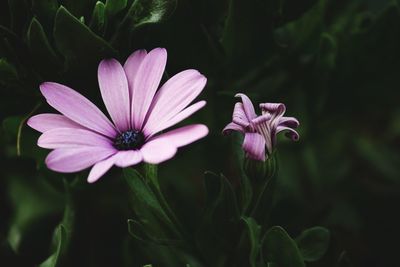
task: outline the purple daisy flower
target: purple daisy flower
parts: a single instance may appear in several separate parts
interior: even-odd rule
[[[49,149],[53,149],[46,158],[45,162],[49,169],[59,172],[68,173],[80,171],[93,165],[88,177],[88,182],[95,182],[114,165],[121,167],[126,167],[137,164],[143,161],[152,164],[157,164],[172,158],[180,147],[187,145],[207,135],[209,130],[205,125],[197,124],[186,126],[160,134],[157,134],[182,121],[206,105],[206,101],[200,101],[188,106],[202,91],[206,83],[206,78],[196,70],[185,70],[172,77],[157,91],[166,65],[167,53],[165,49],[157,48],[148,53],[144,50],[135,51],[127,60],[123,66],[115,59],[102,60],[98,68],[98,80],[102,98],[113,122],[106,117],[103,112],[85,97],[68,87],[57,83],[49,82],[42,83],[39,89],[50,105],[62,114],[41,114],[31,117],[28,121],[29,126],[42,133],[38,141],[38,146]]]
[[[279,132],[286,131],[286,136],[295,141],[299,140],[299,135],[294,129],[298,127],[299,123],[297,119],[293,117],[285,117],[283,116],[286,110],[285,104],[279,103],[262,103],[259,105],[262,111],[262,115],[258,116],[250,99],[245,95],[240,93],[235,96],[240,97],[242,101],[235,104],[232,121],[223,129],[223,133],[227,134],[234,130],[244,134],[243,148],[249,158],[262,161],[265,161],[267,156],[271,154],[276,144],[276,137]]]

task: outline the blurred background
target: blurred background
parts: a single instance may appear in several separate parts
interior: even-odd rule
[[[302,230],[315,225],[325,226],[331,233],[330,245],[322,259],[306,266],[341,266],[386,267],[397,266],[400,231],[400,217],[397,213],[400,202],[400,8],[397,0],[207,0],[199,1],[137,0],[133,1],[9,0],[0,3],[0,117],[2,124],[0,135],[0,266],[37,266],[48,259],[53,250],[54,230],[64,232],[56,226],[66,218],[74,221],[74,235],[68,239],[70,250],[66,266],[140,266],[151,263],[155,266],[174,266],[174,249],[139,243],[128,234],[127,219],[134,217],[126,184],[117,167],[92,186],[84,182],[88,171],[78,174],[64,175],[47,170],[43,161],[48,152],[35,146],[39,134],[26,126],[26,119],[33,114],[52,111],[40,94],[38,87],[43,81],[53,81],[65,84],[85,95],[103,109],[97,83],[97,65],[102,58],[115,57],[122,62],[137,48],[166,47],[169,56],[164,80],[185,69],[196,68],[208,78],[207,86],[199,98],[207,100],[207,107],[183,123],[203,122],[209,126],[211,132],[207,138],[180,150],[175,158],[159,166],[159,178],[167,199],[190,233],[198,231],[205,205],[204,172],[224,173],[230,181],[236,176],[234,154],[235,138],[222,136],[221,131],[231,118],[236,92],[246,93],[255,102],[281,102],[286,104],[288,116],[296,116],[300,122],[300,141],[296,143],[280,137],[278,147],[279,168],[278,183],[270,224],[283,226],[291,236],[297,236]]]

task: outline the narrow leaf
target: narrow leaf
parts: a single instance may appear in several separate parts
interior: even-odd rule
[[[51,46],[49,42],[42,26],[39,21],[35,18],[33,18],[29,27],[28,32],[28,45],[35,64],[36,65],[43,70],[54,72],[54,68],[59,69],[62,64]]]
[[[251,266],[253,267],[257,266],[257,258],[260,252],[260,236],[261,228],[253,218],[249,217],[244,217],[241,219],[245,222],[250,243],[250,250],[249,261]]]
[[[96,32],[102,35],[105,31],[106,27],[106,25],[105,6],[103,2],[98,1],[96,4],[92,14],[90,24],[89,24],[91,29],[95,32]]]
[[[104,40],[91,31],[87,26],[83,24],[63,7],[60,7],[57,12],[55,20],[54,36],[56,44],[60,51],[66,56],[68,64],[73,65],[80,70],[85,69],[89,66],[97,65],[100,60],[109,57],[114,56],[118,53]]]
[[[105,5],[105,9],[109,17],[113,17],[114,16],[124,9],[127,5],[127,0],[107,0]]]

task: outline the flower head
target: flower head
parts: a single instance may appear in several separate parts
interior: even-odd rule
[[[294,129],[298,127],[299,123],[297,119],[293,117],[285,117],[283,116],[286,110],[285,104],[279,103],[262,103],[259,105],[262,111],[262,115],[257,115],[250,99],[245,94],[237,94],[236,97],[240,97],[242,101],[235,104],[233,113],[232,122],[227,125],[223,130],[224,135],[233,131],[237,131],[244,134],[243,148],[249,158],[262,161],[265,161],[267,156],[272,153],[276,143],[276,137],[279,132],[286,131],[286,136],[297,142],[299,135]]]
[[[50,105],[62,114],[41,114],[31,117],[28,121],[29,126],[42,133],[38,141],[40,147],[52,149],[45,161],[48,168],[55,171],[67,173],[80,171],[93,165],[88,177],[89,183],[97,180],[114,165],[121,167],[125,167],[137,164],[143,161],[152,164],[157,164],[172,158],[175,154],[178,148],[189,144],[207,135],[209,130],[205,125],[197,124],[186,126],[159,134],[161,132],[180,122],[205,106],[206,102],[202,101],[189,105],[202,91],[206,83],[206,78],[195,70],[185,70],[172,77],[157,91],[166,65],[167,53],[165,49],[157,48],[148,53],[144,50],[135,51],[127,60],[123,67],[116,59],[107,59],[100,62],[98,69],[98,79],[101,95],[111,120],[97,107],[85,97],[68,87],[57,83],[49,82],[42,83],[39,89]]]

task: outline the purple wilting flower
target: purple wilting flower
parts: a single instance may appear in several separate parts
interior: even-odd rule
[[[40,89],[47,102],[62,114],[41,114],[31,117],[28,122],[29,126],[42,133],[38,141],[40,147],[54,150],[50,152],[45,161],[49,169],[59,172],[68,173],[80,171],[93,165],[88,177],[88,182],[95,182],[114,165],[121,167],[126,167],[137,164],[143,161],[152,164],[157,164],[172,158],[178,149],[208,135],[208,129],[205,125],[197,124],[186,126],[163,133],[157,134],[185,119],[206,105],[206,101],[200,101],[188,106],[202,91],[206,83],[206,78],[196,70],[189,69],[181,72],[172,77],[157,91],[166,65],[167,53],[165,49],[157,48],[148,53],[144,50],[135,51],[127,60],[123,66],[115,59],[102,60],[98,68],[98,79],[101,95],[112,122],[104,115],[102,111],[86,98],[72,89],[58,83],[48,82],[41,84]]]
[[[240,97],[242,101],[235,104],[232,118],[232,122],[227,125],[223,130],[224,135],[236,130],[244,134],[243,148],[247,157],[257,160],[265,161],[267,156],[272,153],[276,143],[276,137],[279,132],[286,131],[286,136],[295,141],[299,140],[299,135],[294,129],[298,127],[299,123],[297,119],[293,117],[285,117],[283,116],[286,110],[285,104],[279,103],[262,103],[259,105],[262,111],[262,115],[257,115],[250,99],[245,95],[240,93],[235,96]]]

